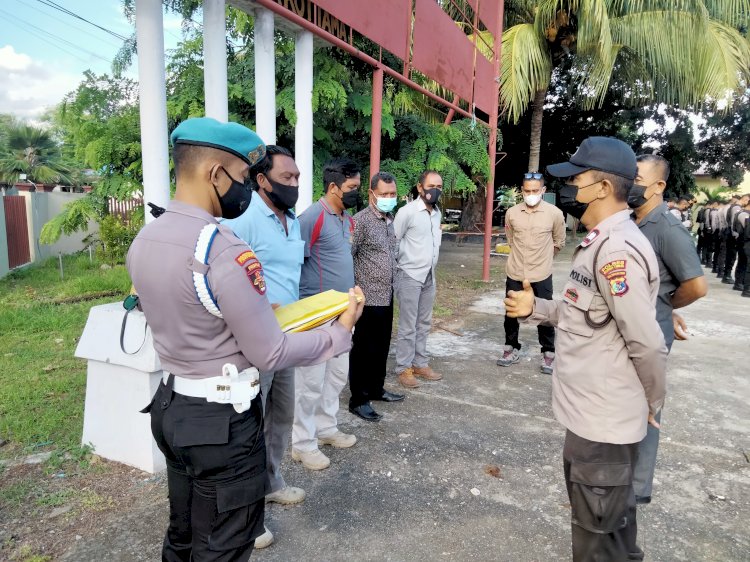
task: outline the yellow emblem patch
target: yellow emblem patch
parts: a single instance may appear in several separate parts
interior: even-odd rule
[[[258,260],[257,259],[256,255],[252,250],[248,250],[243,252],[234,259],[241,267],[248,261],[252,259]]]
[[[614,260],[601,267],[600,271],[609,282],[610,284],[610,291],[613,296],[623,296],[628,292],[629,288],[626,278],[626,260]]]

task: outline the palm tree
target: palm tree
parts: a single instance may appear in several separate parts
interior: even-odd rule
[[[514,124],[532,106],[529,171],[538,171],[544,103],[553,74],[566,58],[572,58],[571,72],[575,78],[577,96],[584,109],[601,105],[613,79],[628,86],[623,91],[627,101],[635,105],[659,102],[678,104],[682,107],[698,106],[707,99],[719,105],[750,76],[750,43],[739,29],[746,29],[750,18],[750,0],[508,0],[506,4],[506,30],[503,34],[500,101],[503,116]]]
[[[5,144],[0,153],[0,180],[11,185],[17,182],[20,174],[25,174],[30,181],[37,183],[68,181],[69,167],[62,162],[59,148],[49,133],[42,129],[23,124],[14,124],[7,129]]]

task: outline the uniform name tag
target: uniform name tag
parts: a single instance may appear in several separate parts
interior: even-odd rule
[[[576,281],[584,286],[589,288],[593,286],[593,280],[589,277],[578,271],[577,272],[575,269],[570,272],[570,278],[575,281]]]

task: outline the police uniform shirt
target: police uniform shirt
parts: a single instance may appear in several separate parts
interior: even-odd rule
[[[656,316],[665,338],[666,345],[670,349],[674,339],[671,298],[676,289],[684,282],[703,275],[703,270],[691,236],[684,226],[668,210],[665,203],[658,206],[642,219],[638,226],[653,248],[658,265],[660,282],[656,307]]]
[[[232,363],[240,370],[253,366],[264,372],[292,366],[316,364],[347,351],[351,348],[351,333],[337,321],[327,327],[300,334],[283,334],[265,294],[266,290],[262,267],[253,251],[226,226],[219,225],[205,266],[194,258],[196,242],[203,227],[218,222],[203,209],[178,201],[171,201],[165,213],[142,229],[132,244],[128,254],[127,267],[140,299],[143,311],[153,334],[154,346],[160,358],[162,368],[178,376],[200,378],[219,376],[225,363]],[[199,300],[193,280],[193,272],[205,273],[215,300],[223,315],[223,319],[209,313]]]
[[[556,361],[553,377],[552,405],[555,416],[570,431],[590,441],[618,444],[638,443],[646,434],[647,415],[661,410],[665,394],[665,373],[667,352],[663,336],[655,317],[655,302],[659,286],[658,267],[653,249],[630,218],[630,211],[623,210],[607,218],[593,229],[575,251],[572,271],[563,291],[562,300],[535,299],[534,312],[526,321],[532,323],[546,323],[556,326]]]

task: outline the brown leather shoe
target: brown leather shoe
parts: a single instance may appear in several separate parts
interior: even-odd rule
[[[424,367],[413,367],[412,369],[414,376],[430,381],[435,381],[440,380],[443,378],[441,374],[434,372],[430,366],[426,366]]]
[[[398,378],[401,385],[407,388],[416,388],[420,386],[420,385],[415,376],[413,369],[407,368],[398,375]]]

